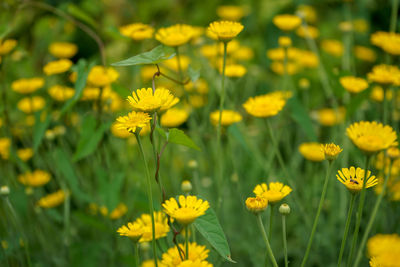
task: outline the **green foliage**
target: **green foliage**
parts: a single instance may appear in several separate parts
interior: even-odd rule
[[[159,45],[150,51],[142,53],[119,62],[111,64],[113,66],[123,66],[142,65],[157,64],[163,61],[174,57],[175,55],[174,51],[171,47],[167,47],[162,45]]]
[[[185,134],[182,130],[175,128],[170,129],[168,130],[170,131],[166,132],[161,128],[157,127],[156,129],[161,136],[166,139],[168,143],[178,144],[181,145],[200,151],[201,149],[194,143],[190,137]]]

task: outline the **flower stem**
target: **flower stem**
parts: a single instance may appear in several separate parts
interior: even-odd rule
[[[351,194],[350,204],[349,208],[345,225],[345,228],[343,237],[340,250],[337,266],[338,267],[340,267],[342,262],[342,259],[346,242],[348,234],[348,232],[351,220],[351,217],[354,205],[355,199],[356,194]]]
[[[155,227],[154,212],[153,201],[151,185],[151,179],[149,170],[145,156],[139,133],[135,131],[135,134],[139,148],[145,167],[146,170],[147,190],[149,204],[149,208],[151,217],[152,227],[152,243],[153,253],[154,263],[156,267],[158,266],[157,261],[157,256],[155,234]]]
[[[270,244],[268,240],[267,234],[266,234],[264,226],[262,222],[261,216],[260,214],[256,214],[257,218],[258,225],[262,234],[264,241],[266,245],[267,251],[267,253],[274,267],[278,267],[278,265],[272,251]]]
[[[385,178],[381,193],[379,195],[372,212],[371,216],[369,220],[365,231],[363,235],[362,240],[359,247],[354,265],[354,267],[357,267],[361,261],[362,253],[373,224],[375,220],[377,213],[386,190],[389,178],[390,178],[392,166],[392,161],[390,161],[389,165],[389,169],[387,174]]]
[[[188,236],[189,227],[187,226],[185,226],[185,260],[188,260],[189,258],[189,234]]]
[[[138,242],[135,242],[134,244],[135,260],[135,267],[140,267],[139,254],[139,246]]]
[[[363,208],[365,200],[366,192],[366,179],[368,171],[370,157],[368,154],[366,157],[365,171],[363,180],[363,184],[359,203],[357,212],[357,216],[356,223],[353,236],[352,243],[349,256],[347,263],[347,266],[351,266],[352,260],[357,242],[359,230],[361,222]]]
[[[396,32],[397,21],[397,17],[399,5],[399,0],[393,0],[392,3],[391,17],[390,24],[390,32]]]
[[[286,229],[286,215],[283,214],[282,217],[282,231],[283,243],[284,255],[285,267],[288,267],[288,251],[287,246]]]
[[[308,243],[306,251],[302,262],[301,267],[304,267],[305,265],[311,249],[313,240],[316,230],[319,218],[325,198],[327,190],[329,180],[329,176],[331,169],[332,165],[333,165],[331,161],[329,161],[325,179],[322,192],[321,195],[318,208],[317,213],[315,217],[310,237]]]

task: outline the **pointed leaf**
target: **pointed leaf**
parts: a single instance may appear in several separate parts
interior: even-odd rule
[[[43,121],[41,118],[41,113],[42,115],[44,111],[40,112],[42,113],[38,112],[35,115],[35,123],[33,133],[33,150],[36,152],[41,143],[46,131],[50,124],[51,118],[51,116],[50,115],[46,115],[46,117]]]
[[[171,128],[173,129],[170,129],[168,134],[166,134],[168,143],[172,143],[182,145],[187,147],[195,149],[199,151],[201,150],[183,131],[176,128]]]
[[[157,64],[167,59],[169,59],[175,56],[175,53],[174,53],[172,48],[163,46],[164,45],[160,45],[150,51],[142,53],[122,61],[116,63],[110,64],[113,66],[127,66],[138,65],[153,64]]]

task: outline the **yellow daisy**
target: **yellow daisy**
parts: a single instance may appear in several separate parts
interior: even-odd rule
[[[321,149],[321,144],[316,142],[305,142],[307,143],[302,143],[299,147],[299,151],[303,156],[305,158],[308,160],[316,162],[319,162],[325,160],[325,155],[323,151]]]
[[[207,259],[208,258],[209,250],[205,247],[207,246],[199,245],[195,242],[191,242],[190,244],[189,242],[189,251],[188,260],[194,261],[198,260],[202,261]],[[162,258],[162,263],[161,261],[162,266],[167,267],[174,267],[179,265],[182,261],[177,247],[175,246],[168,249],[167,252],[163,253]],[[185,254],[185,248],[184,244],[178,244],[181,251],[181,253]]]
[[[148,124],[151,119],[151,117],[146,113],[142,112],[138,112],[132,111],[126,116],[121,116],[117,118],[116,127],[121,130],[125,129],[126,130],[132,133],[136,132],[137,128],[143,128]]]
[[[60,205],[64,202],[66,194],[63,190],[59,190],[55,192],[47,195],[39,199],[39,200],[37,203],[37,205],[43,208],[53,208]]]
[[[158,212],[154,212],[155,228],[155,239],[158,239],[167,236],[167,235],[170,230],[170,228],[168,224],[168,218],[163,212],[159,211]],[[139,243],[152,241],[152,225],[151,218],[150,214],[143,214],[137,219],[136,219],[134,223],[137,223],[141,225],[143,232],[143,234],[139,241]]]
[[[234,123],[238,122],[242,120],[242,116],[237,112],[233,110],[224,110],[222,111],[221,120],[221,125],[224,126],[228,126]],[[220,112],[218,109],[217,111],[215,111],[210,114],[210,118],[213,125],[218,125],[219,120]]]
[[[121,226],[117,231],[121,236],[126,236],[133,240],[135,242],[139,241],[143,234],[143,229],[141,224],[134,222],[129,222],[126,227],[126,225]]]
[[[284,31],[291,31],[295,29],[300,26],[301,22],[301,18],[295,15],[287,14],[281,14],[283,15],[278,15],[273,18],[273,22],[275,26]]]
[[[41,170],[37,169],[39,170],[35,170],[32,172],[29,171],[25,173],[18,176],[18,181],[24,185],[27,186],[34,187],[38,187],[42,186],[46,184],[50,181],[51,177],[51,176],[48,172]]]
[[[43,68],[44,73],[49,76],[50,75],[63,73],[69,70],[71,67],[73,63],[68,59],[62,59],[54,61],[53,61],[46,64]]]
[[[326,159],[330,161],[335,160],[339,154],[344,150],[340,148],[341,147],[333,143],[330,144],[327,144],[321,145],[321,148],[324,154]]]
[[[286,99],[281,96],[276,94],[271,93],[254,97],[250,97],[243,105],[246,111],[251,115],[257,117],[269,117],[277,115],[284,107],[286,103]]]
[[[155,37],[158,41],[167,46],[176,47],[185,44],[190,41],[193,36],[193,31],[194,33],[192,26],[187,25],[183,24],[178,24],[168,27],[159,29],[156,34]]]
[[[186,109],[172,108],[170,109],[169,109],[161,116],[160,123],[162,126],[171,128],[180,126],[182,124],[186,122],[189,116],[189,113]]]
[[[180,223],[184,225],[187,225],[191,223],[198,217],[204,215],[206,211],[209,207],[208,201],[204,201],[201,199],[199,199],[195,196],[188,196],[186,197],[182,195],[179,198],[179,205],[175,198],[171,198],[165,201],[162,205],[166,213],[170,216],[175,219]]]
[[[346,186],[347,189],[352,193],[357,193],[362,190],[363,186],[363,182],[365,177],[365,170],[358,167],[356,168],[352,166],[349,168],[343,168],[339,170],[337,175],[336,176],[339,181]],[[371,176],[371,173],[368,169],[367,173],[366,188],[369,188],[374,186],[378,184],[378,181],[375,176]]]
[[[254,213],[258,213],[265,210],[267,208],[268,204],[268,199],[264,197],[257,196],[255,197],[250,197],[246,199],[245,203],[248,210]]]
[[[264,183],[260,184],[255,187],[253,191],[256,195],[257,196],[262,197],[267,199],[269,203],[274,204],[278,202],[291,193],[292,189],[290,187],[279,182],[270,182],[268,186],[266,183]]]
[[[61,58],[70,58],[74,56],[77,53],[78,49],[77,45],[72,43],[66,42],[55,42],[50,44],[49,49],[50,55],[51,53],[54,57]]]
[[[217,39],[224,42],[228,42],[232,40],[235,37],[242,31],[244,27],[241,23],[230,21],[217,21],[210,23],[210,24],[207,30],[212,34],[217,37]]]
[[[132,93],[132,98],[131,96],[127,97],[129,102],[134,109],[150,113],[154,112],[167,110],[179,102],[178,98],[172,95],[170,91],[164,88],[157,88],[153,94],[152,88],[143,88],[136,91]]]
[[[349,92],[355,94],[363,91],[367,89],[369,85],[368,86],[368,82],[365,79],[352,76],[344,76],[346,77],[341,77],[340,80],[341,85]]]

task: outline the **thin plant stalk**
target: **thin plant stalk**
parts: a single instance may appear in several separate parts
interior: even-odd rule
[[[158,267],[157,260],[157,256],[155,234],[155,225],[154,212],[153,201],[151,183],[151,179],[149,170],[145,156],[139,133],[140,132],[136,131],[135,134],[141,155],[145,166],[146,172],[147,190],[150,214],[151,215],[152,229],[152,243],[153,253],[154,263],[156,267]]]
[[[275,258],[269,242],[268,239],[264,226],[262,222],[261,215],[259,214],[257,214],[257,221],[258,225],[263,237],[267,250],[267,254],[271,261],[274,267],[278,267],[278,265]]]
[[[321,195],[318,208],[317,213],[315,217],[310,237],[308,243],[306,251],[304,257],[302,261],[301,267],[304,267],[308,258],[312,245],[312,244],[316,230],[318,224],[319,218],[325,198],[327,190],[329,180],[329,176],[331,171],[332,165],[333,165],[331,161],[329,161],[325,179],[322,192]]]
[[[367,225],[366,229],[364,233],[357,253],[356,258],[354,265],[354,267],[358,266],[361,260],[363,254],[362,251],[363,251],[373,224],[375,220],[377,213],[386,190],[389,178],[390,178],[392,166],[392,161],[390,161],[389,165],[389,169],[388,173],[385,178],[381,193],[379,195],[377,201],[376,201],[370,218]]]
[[[189,258],[189,236],[188,231],[189,233],[189,228],[187,225],[185,228],[185,260],[188,260]]]
[[[286,225],[286,215],[284,214],[282,214],[282,229],[283,247],[284,257],[285,267],[288,267],[288,255],[287,242]]]
[[[351,266],[352,260],[357,242],[359,230],[361,222],[363,207],[365,202],[366,192],[366,180],[369,165],[370,157],[371,156],[367,155],[366,158],[365,170],[362,189],[359,203],[357,212],[357,216],[356,223],[353,235],[352,243],[349,256],[347,263],[347,266]]]
[[[343,237],[340,250],[337,266],[340,267],[342,262],[342,259],[347,238],[350,224],[351,220],[352,213],[356,196],[356,195],[352,193],[351,196],[349,208],[345,225],[345,228]]]
[[[134,244],[135,260],[135,267],[140,267],[139,252],[139,246],[138,242],[135,242]]]
[[[397,20],[398,16],[399,0],[393,0],[392,3],[391,15],[390,26],[390,32],[396,32]]]

